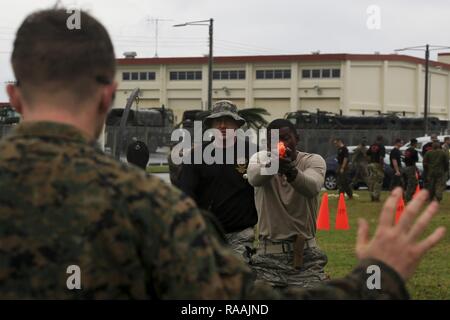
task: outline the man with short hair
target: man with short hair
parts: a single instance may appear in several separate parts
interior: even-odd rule
[[[253,285],[251,272],[219,239],[216,232],[189,198],[157,178],[149,175],[137,168],[119,163],[98,150],[96,143],[112,101],[117,84],[113,80],[115,69],[114,53],[110,38],[102,25],[88,14],[81,12],[82,29],[66,29],[67,14],[65,9],[39,11],[29,15],[18,29],[12,55],[12,62],[17,84],[8,84],[7,89],[11,104],[23,117],[23,122],[16,126],[9,135],[0,142],[0,249],[0,299],[242,299],[287,298],[314,299],[409,298],[404,283],[413,273],[422,256],[443,237],[445,231],[441,228],[419,243],[414,238],[423,232],[419,224],[409,227],[426,198],[426,190],[403,214],[399,229],[390,219],[399,196],[395,190],[385,205],[376,236],[369,242],[367,222],[361,222],[357,246],[358,267],[345,278],[333,281],[312,291],[296,290],[282,296],[261,285]],[[382,289],[375,292],[366,287],[367,267],[376,263],[382,270]],[[431,205],[423,216],[425,227],[438,207]],[[69,290],[69,286],[78,287],[77,274],[80,290]],[[404,252],[415,252],[412,256]]]
[[[367,152],[367,156],[369,157],[370,161],[368,166],[369,176],[368,180],[369,184],[368,186],[371,197],[371,202],[379,202],[383,183],[384,175],[384,166],[385,148],[383,144],[383,136],[378,136],[373,144],[369,148]]]
[[[195,200],[198,206],[213,213],[224,230],[229,243],[240,256],[246,253],[245,246],[252,243],[254,236],[253,228],[256,224],[258,219],[254,201],[254,188],[248,183],[246,174],[249,159],[256,151],[256,147],[247,141],[238,141],[239,137],[230,135],[245,124],[245,120],[238,114],[236,105],[227,100],[222,100],[215,103],[211,113],[204,121],[205,127],[220,130],[221,140],[215,140],[196,147],[201,149],[201,153],[212,145],[215,147],[213,153],[222,151],[223,161],[208,164],[202,156],[201,163],[194,163],[195,157],[195,148],[191,150],[191,164],[183,163],[177,184],[180,189]],[[237,149],[239,145],[245,148],[242,159],[238,159],[239,154]],[[227,162],[228,158],[232,162]]]
[[[81,11],[81,29],[68,30],[66,26],[68,15],[65,9],[37,11],[26,18],[18,30],[11,59],[17,83],[6,86],[11,105],[22,114],[23,120],[0,144],[0,184],[3,190],[0,194],[0,283],[0,298],[7,299],[208,299],[242,298],[249,294],[252,274],[214,234],[214,228],[207,221],[192,200],[156,177],[147,175],[143,170],[117,162],[100,151],[96,144],[111,106],[117,85],[114,81],[116,60],[112,44],[106,29],[89,14]],[[81,290],[68,290],[69,265],[79,269]]]
[[[391,151],[389,156],[390,160],[390,165],[394,172],[391,181],[390,186],[390,190],[392,190],[396,187],[402,187],[402,189],[404,185],[402,177],[402,174],[401,155],[400,149],[403,145],[403,141],[400,139],[395,139],[394,143],[394,147]]]
[[[249,183],[255,187],[255,199],[259,217],[259,226],[260,243],[257,253],[252,256],[250,266],[256,271],[257,279],[268,281],[275,288],[284,289],[288,287],[305,287],[312,286],[327,278],[324,271],[327,261],[327,257],[318,247],[315,236],[319,194],[324,182],[326,167],[325,161],[320,155],[301,152],[296,149],[299,139],[295,126],[289,121],[285,119],[276,119],[269,124],[267,130],[267,140],[270,141],[271,130],[279,130],[279,140],[286,146],[286,156],[279,158],[280,165],[278,174],[264,175],[261,170],[265,164],[263,160],[267,151],[260,151],[251,158],[248,168]],[[303,263],[296,264],[296,258]]]
[[[417,187],[418,182],[417,177],[417,171],[416,164],[419,160],[418,155],[418,151],[416,150],[418,141],[414,138],[410,140],[410,145],[408,149],[404,153],[404,159],[405,167],[403,173],[405,178],[406,188],[405,195],[405,199],[408,203],[412,199]]]
[[[348,198],[351,199],[353,198],[353,194],[352,189],[349,184],[348,170],[349,166],[349,153],[347,148],[341,139],[338,138],[333,141],[337,149],[337,159],[338,161],[337,176],[338,192],[341,193],[347,194]]]

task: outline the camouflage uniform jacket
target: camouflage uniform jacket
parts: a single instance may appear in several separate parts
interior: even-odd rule
[[[437,149],[426,152],[426,153],[423,159],[423,164],[426,171],[435,175],[441,175],[445,172],[448,172],[448,167],[449,157],[448,153],[441,149]]]
[[[0,299],[143,299],[159,298],[172,299],[229,299],[252,298],[283,298],[265,285],[254,286],[251,272],[214,234],[215,230],[196,207],[192,200],[159,179],[148,175],[140,169],[122,164],[103,154],[76,129],[67,125],[48,122],[21,123],[0,145]],[[292,291],[287,298],[408,298],[402,279],[388,266],[382,266],[382,290],[367,290],[365,266],[374,261],[365,261],[347,277],[315,291]],[[81,289],[69,290],[66,285],[68,277],[67,268],[72,265],[79,266],[81,273]]]

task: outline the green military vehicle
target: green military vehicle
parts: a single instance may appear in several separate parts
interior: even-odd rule
[[[11,106],[7,105],[7,106],[0,108],[0,124],[12,124],[19,123],[21,118],[21,115],[14,109]]]
[[[144,141],[151,153],[156,152],[159,147],[169,146],[172,132],[174,128],[174,117],[172,109],[166,109],[164,106],[160,108],[153,108],[134,110],[130,110],[127,118],[125,130],[120,134],[120,123],[125,109],[121,108],[115,108],[110,111],[106,121],[106,142],[105,149],[110,150],[112,154],[115,154],[115,150],[119,145],[119,139],[122,139],[121,149],[121,153],[125,152],[127,146],[134,140]]]

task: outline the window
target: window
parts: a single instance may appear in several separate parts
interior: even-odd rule
[[[245,71],[243,70],[237,71],[239,70],[220,70],[222,71],[215,70],[217,71],[213,71],[213,79],[216,80],[240,80],[245,79]]]
[[[146,72],[140,72],[139,79],[142,80],[147,80],[148,78],[148,73]]]
[[[307,69],[303,69],[305,70],[302,70],[302,78],[311,78],[311,70]]]
[[[291,77],[291,70],[285,70],[278,69],[274,70],[257,70],[256,73],[256,79],[290,79]]]
[[[339,78],[340,76],[340,69],[312,69],[314,70],[307,69],[303,69],[302,72],[302,78],[306,79],[315,78],[315,79],[320,78],[324,79],[335,78]]]
[[[137,72],[132,72],[131,75],[131,80],[139,80],[139,73]]]
[[[169,75],[170,80],[201,80],[202,78],[202,72],[200,71],[171,71]],[[215,76],[213,72],[213,79],[214,77]]]
[[[193,71],[189,71],[187,72],[186,73],[186,79],[189,80],[194,80],[194,73]]]
[[[332,69],[332,77],[335,78],[340,78],[340,69]]]
[[[122,75],[122,80],[125,81],[130,81],[130,80],[134,81],[138,81],[138,80],[142,81],[155,80],[156,76],[155,72],[123,72]]]
[[[265,79],[274,79],[274,70],[266,70],[265,73]]]
[[[266,78],[264,76],[264,70],[257,70],[256,73],[256,79],[262,79]]]
[[[320,78],[321,72],[321,70],[319,69],[313,69],[312,72],[312,78]]]

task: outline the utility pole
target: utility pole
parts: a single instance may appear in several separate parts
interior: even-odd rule
[[[429,84],[428,86],[429,80],[429,54],[430,56],[429,50],[429,46],[428,43],[425,47],[425,82],[424,103],[424,120],[425,124],[424,126],[425,134],[427,134],[428,130],[428,115],[429,101],[428,97],[429,91]]]
[[[438,46],[426,44],[426,45],[393,50],[397,52],[402,51],[425,51],[425,67],[424,100],[424,131],[425,135],[428,134],[428,120],[429,98],[430,91],[429,84],[429,67],[430,51],[441,50],[446,49],[450,49],[450,46]]]
[[[212,88],[213,68],[213,20],[211,17],[209,25],[209,46],[208,67],[208,110],[212,110]]]
[[[174,25],[174,27],[181,27],[191,25],[209,26],[209,45],[208,66],[208,100],[207,102],[208,110],[212,110],[212,91],[213,57],[213,24],[214,20],[211,18],[212,19],[198,21],[188,22],[181,24]]]

